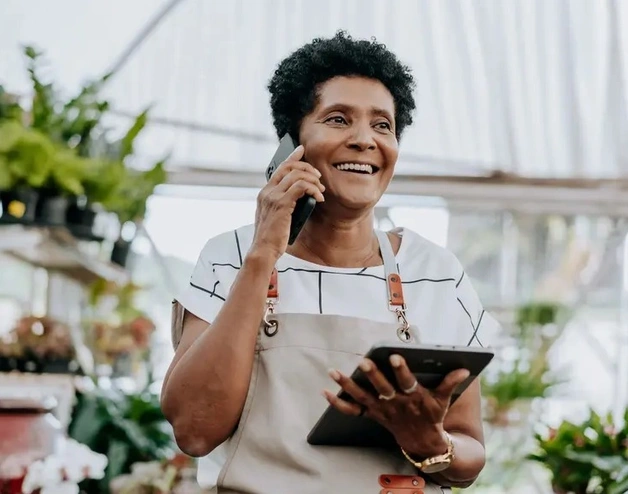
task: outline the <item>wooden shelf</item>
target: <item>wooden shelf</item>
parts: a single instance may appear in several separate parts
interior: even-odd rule
[[[126,283],[129,278],[128,272],[121,267],[109,262],[98,259],[82,250],[79,241],[64,227],[49,227],[18,225],[0,225],[0,252],[7,254],[14,258],[51,271],[57,272],[83,283],[87,284],[101,278],[119,283]]]

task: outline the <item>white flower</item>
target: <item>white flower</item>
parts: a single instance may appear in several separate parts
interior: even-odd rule
[[[151,462],[142,462],[134,463],[131,467],[131,472],[134,477],[149,482],[155,478],[159,478],[163,473],[161,462],[153,461]]]
[[[52,486],[48,486],[41,489],[41,494],[79,494],[79,489],[78,485],[72,482],[62,482]]]
[[[86,478],[97,479],[103,479],[108,460],[105,455],[95,453],[86,446],[68,438],[62,446],[57,454],[48,456],[45,460],[36,461],[29,466],[24,480],[22,490],[23,494],[30,494],[37,489],[42,489],[42,494],[73,494],[79,492],[77,484]]]
[[[62,466],[57,457],[49,456],[44,460],[40,460],[35,462],[28,467],[27,473],[23,482],[22,491],[25,494],[29,494],[35,490],[50,485],[56,485],[62,481]]]
[[[25,473],[29,465],[30,465],[39,459],[39,452],[26,452],[22,453],[9,455],[7,458],[0,462],[0,478],[21,478]]]
[[[107,456],[93,452],[87,447],[73,440],[68,440],[63,451],[64,463],[64,467],[68,480],[75,482],[80,482],[86,478],[97,479],[103,479],[108,461]]]

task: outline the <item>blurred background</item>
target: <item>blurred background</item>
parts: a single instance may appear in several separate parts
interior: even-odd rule
[[[277,142],[271,123],[266,85],[278,61],[307,41],[345,29],[358,38],[378,38],[413,68],[418,85],[416,121],[403,138],[395,179],[376,211],[379,228],[406,226],[457,254],[486,306],[501,322],[504,330],[494,342],[498,358],[483,378],[488,465],[472,491],[490,493],[628,493],[626,409],[628,402],[628,35],[628,1],[615,0],[238,0],[215,2],[208,0],[3,0],[0,6],[0,428],[0,484],[15,490],[29,467],[53,457],[77,464],[75,449],[83,445],[94,478],[76,478],[84,492],[196,492],[194,462],[178,453],[157,404],[161,381],[173,354],[170,338],[170,301],[186,284],[206,239],[254,220],[256,195]]]

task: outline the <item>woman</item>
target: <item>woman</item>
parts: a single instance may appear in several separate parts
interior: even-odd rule
[[[255,224],[210,239],[201,254],[186,292],[175,302],[173,324],[176,353],[164,382],[162,405],[182,450],[193,456],[204,456],[225,442],[228,457],[219,475],[217,493],[375,493],[384,487],[408,487],[414,492],[441,493],[441,486],[468,486],[476,479],[485,462],[478,382],[474,382],[452,407],[447,408],[453,389],[469,375],[464,369],[450,374],[435,392],[421,388],[399,355],[390,358],[398,383],[389,383],[371,361],[361,358],[375,341],[408,336],[426,343],[478,345],[496,324],[485,312],[455,256],[405,228],[387,234],[374,231],[374,208],[391,181],[398,155],[398,140],[412,120],[414,83],[409,69],[382,45],[372,41],[356,41],[341,32],[331,39],[318,39],[294,52],[280,64],[269,85],[274,123],[278,137],[288,133],[300,144],[259,193]],[[399,446],[394,449],[309,446],[305,437],[329,404],[347,415],[365,415],[390,430]],[[304,193],[316,198],[317,206],[293,245],[287,245],[292,209]],[[348,377],[359,363],[378,393],[367,393]],[[394,306],[386,279],[400,275],[405,305]],[[399,474],[391,485],[380,485],[381,474]],[[336,392],[343,387],[356,401],[339,400]],[[199,477],[207,464],[200,460]]]

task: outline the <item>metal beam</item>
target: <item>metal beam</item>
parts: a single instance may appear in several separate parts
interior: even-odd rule
[[[628,180],[531,179],[526,179],[502,175],[491,177],[406,176],[398,175],[393,178],[387,193],[393,195],[441,197],[453,208],[460,209],[493,210],[512,210],[535,213],[606,215],[628,217]],[[266,182],[262,172],[214,170],[183,169],[169,171],[169,184],[176,185],[251,188],[262,188]]]

